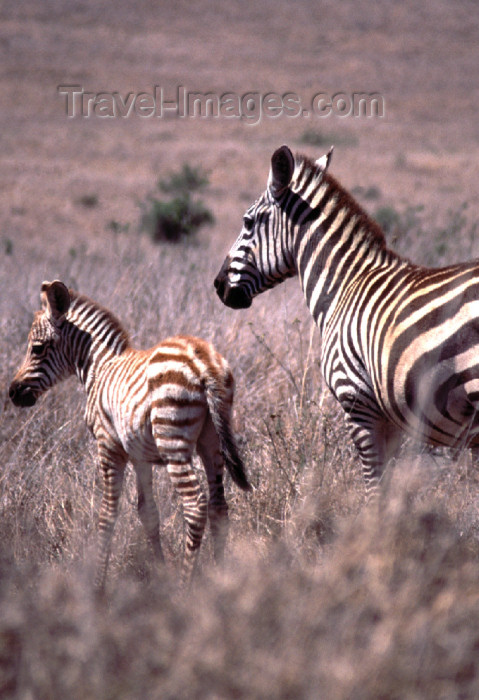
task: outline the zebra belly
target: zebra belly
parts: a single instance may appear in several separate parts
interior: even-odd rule
[[[157,447],[153,435],[147,406],[141,406],[132,411],[128,411],[122,410],[118,407],[114,407],[109,415],[110,434],[113,441],[120,443],[128,457],[132,461],[156,463],[160,461]]]
[[[418,361],[406,371],[399,366],[396,372],[392,393],[386,402],[390,418],[414,438],[440,445],[459,446],[474,443],[479,439],[479,365],[474,364],[475,348],[471,349],[453,358],[427,366]]]
[[[163,461],[160,455],[151,430],[150,424],[146,429],[138,433],[130,432],[127,436],[123,446],[129,457],[133,461],[153,463],[159,464]]]
[[[375,369],[381,402],[391,419],[415,437],[440,445],[457,446],[477,440],[478,432],[477,410],[479,406],[479,304],[476,278],[469,275],[461,277],[461,284],[455,282],[450,275],[439,298],[426,296],[415,304],[413,300],[400,311],[396,310],[394,318],[385,333],[376,335],[377,341],[370,362]]]

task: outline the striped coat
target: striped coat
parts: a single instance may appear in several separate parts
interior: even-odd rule
[[[117,517],[125,467],[128,459],[132,462],[136,475],[138,491],[138,512],[157,559],[163,560],[159,531],[159,517],[152,491],[152,464],[161,464],[165,466],[180,499],[187,528],[182,578],[185,582],[191,577],[208,515],[214,540],[214,552],[217,559],[222,558],[227,528],[227,508],[223,487],[223,469],[224,463],[236,484],[244,489],[250,489],[231,429],[231,415],[234,387],[233,375],[225,359],[206,341],[187,336],[171,337],[149,350],[137,350],[132,347],[127,333],[111,312],[87,298],[67,289],[61,282],[43,283],[41,291],[42,311],[37,312],[30,331],[25,359],[10,385],[10,397],[17,406],[33,406],[40,395],[66,377],[76,373],[87,394],[85,421],[96,439],[103,482],[103,495],[99,518],[99,541],[96,585],[100,590],[104,586],[114,525]],[[192,459],[195,448],[203,463],[208,481],[209,498],[207,503],[192,466]]]
[[[388,248],[381,230],[345,189],[327,172],[332,151],[315,162],[301,155],[295,157],[285,145],[273,153],[267,189],[246,212],[241,233],[229,253],[214,283],[222,302],[233,308],[247,308],[256,295],[297,274],[305,300],[322,334],[321,366],[325,381],[346,412],[352,436],[360,456],[368,490],[374,489],[383,473],[384,466],[397,449],[403,432],[429,444],[459,447],[479,445],[479,265],[477,261],[433,270],[413,264]]]

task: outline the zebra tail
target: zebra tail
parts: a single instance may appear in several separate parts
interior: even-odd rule
[[[221,451],[223,455],[227,469],[234,483],[242,489],[246,491],[251,491],[252,487],[247,478],[243,462],[239,454],[237,445],[231,428],[229,411],[225,405],[223,398],[221,389],[208,383],[205,385],[207,401],[210,413],[214,426],[219,438]]]

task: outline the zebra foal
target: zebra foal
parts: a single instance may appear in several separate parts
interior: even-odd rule
[[[208,516],[213,537],[215,560],[221,559],[226,539],[228,509],[223,490],[223,468],[225,464],[234,482],[244,490],[250,489],[231,429],[231,416],[234,388],[233,376],[225,359],[206,341],[188,336],[171,337],[148,350],[137,350],[132,347],[127,333],[113,314],[95,302],[69,289],[61,281],[43,282],[41,289],[42,310],[36,313],[29,335],[26,355],[10,386],[9,395],[15,406],[34,406],[40,395],[68,376],[76,374],[85,389],[87,397],[85,419],[96,440],[103,485],[103,493],[99,516],[99,543],[95,585],[100,591],[104,587],[114,527],[117,518],[125,468],[130,459],[136,474],[138,497],[138,513],[157,560],[164,561],[159,532],[159,516],[152,492],[152,464],[160,464],[165,466],[182,504],[186,533],[182,579],[185,583],[191,578]],[[192,458],[195,448],[204,464],[210,497],[207,501],[192,467]]]
[[[297,274],[306,302],[322,336],[321,366],[325,381],[345,411],[353,440],[361,458],[367,491],[374,491],[391,456],[395,453],[404,432],[431,445],[478,447],[479,439],[479,261],[460,264],[435,270],[415,265],[388,248],[380,228],[341,185],[327,172],[333,150],[315,162],[302,155],[294,156],[286,145],[273,152],[267,189],[244,214],[243,227],[215,280],[216,291],[225,305],[237,309],[250,307],[254,296]]]

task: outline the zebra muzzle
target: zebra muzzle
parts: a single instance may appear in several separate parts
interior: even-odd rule
[[[37,397],[34,391],[30,386],[20,383],[12,382],[9,389],[9,397],[16,407],[31,407],[36,403]]]
[[[227,270],[224,272],[224,265],[213,282],[217,293],[222,302],[227,306],[234,309],[244,309],[250,307],[252,303],[252,299],[244,287],[235,285],[233,287],[229,282]]]

